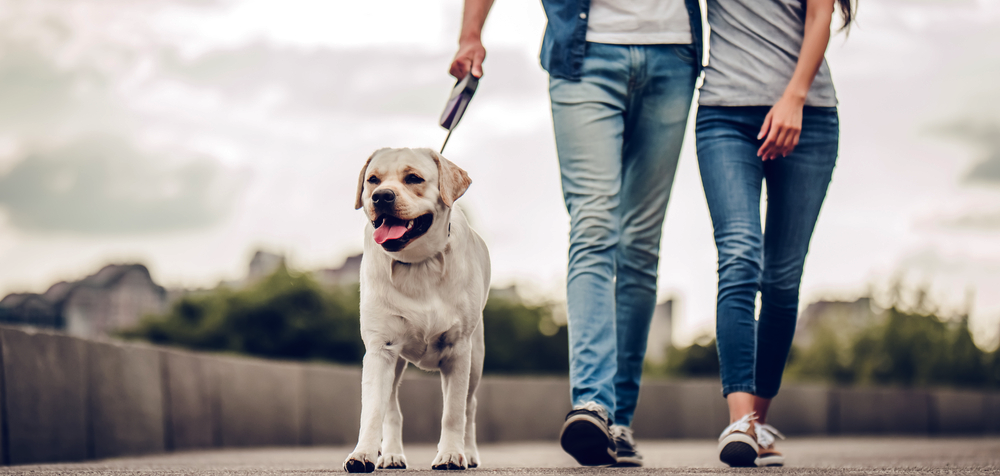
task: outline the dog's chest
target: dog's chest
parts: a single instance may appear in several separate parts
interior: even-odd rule
[[[404,334],[400,354],[405,359],[413,363],[418,367],[425,370],[433,370],[441,368],[452,357],[456,342],[462,337],[462,329],[458,325],[445,329],[428,329],[413,322],[408,322],[407,330]]]

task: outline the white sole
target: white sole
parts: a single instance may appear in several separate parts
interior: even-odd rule
[[[784,457],[781,455],[771,455],[763,457],[758,457],[755,462],[758,467],[777,467],[784,466]]]

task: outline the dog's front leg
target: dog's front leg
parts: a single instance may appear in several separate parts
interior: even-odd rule
[[[395,364],[395,374],[392,386],[392,390],[388,404],[387,412],[383,424],[383,432],[382,449],[378,464],[378,469],[406,469],[406,463],[402,442],[402,416],[399,405],[398,394],[402,377],[408,362],[400,356]]]
[[[471,362],[471,342],[466,338],[455,344],[453,351],[450,357],[443,362],[441,368],[444,407],[442,417],[442,430],[438,448],[438,452],[432,464],[432,468],[436,470],[463,470],[467,468],[467,461],[464,454],[466,415],[466,408],[469,386]]]
[[[366,343],[366,353],[363,360],[362,383],[362,407],[359,438],[356,448],[348,457],[344,464],[344,469],[351,473],[374,472],[382,437],[383,420],[388,406],[394,375],[394,367],[398,357],[397,353],[386,346],[384,340],[375,339]]]

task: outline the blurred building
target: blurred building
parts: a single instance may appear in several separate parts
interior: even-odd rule
[[[313,273],[314,278],[322,285],[329,287],[337,287],[357,284],[360,280],[360,270],[362,254],[349,256],[340,267],[318,270]]]
[[[799,317],[794,338],[794,344],[802,346],[810,346],[817,333],[825,329],[836,329],[838,333],[844,333],[852,335],[868,326],[875,320],[879,318],[880,311],[874,308],[872,300],[868,297],[861,297],[854,301],[818,301],[810,304],[801,313]]]
[[[257,250],[249,263],[247,276],[243,282],[244,285],[252,283],[269,276],[286,264],[286,260],[285,256],[264,251]]]
[[[668,348],[672,345],[672,322],[674,301],[671,299],[655,305],[647,343],[646,359],[647,361],[660,363],[666,361]]]
[[[103,337],[118,329],[135,325],[143,315],[164,313],[168,304],[167,291],[153,281],[146,267],[140,264],[107,265],[96,273],[79,281],[58,283],[52,286],[43,294],[26,293],[9,295],[0,302],[0,322],[63,329],[73,335],[85,337]]]

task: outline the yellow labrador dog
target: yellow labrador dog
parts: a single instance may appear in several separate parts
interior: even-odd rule
[[[464,469],[480,465],[475,436],[476,390],[482,374],[484,347],[482,316],[490,285],[490,262],[487,247],[454,203],[472,183],[466,172],[431,149],[382,149],[375,152],[361,170],[357,192],[356,208],[363,208],[368,218],[361,271],[361,333],[367,350],[363,360],[361,425],[358,444],[343,465],[348,472],[371,472],[378,468],[406,468],[402,444],[402,418],[398,401],[398,387],[408,361],[425,370],[437,369],[441,372],[444,404],[440,440],[432,469]]]

